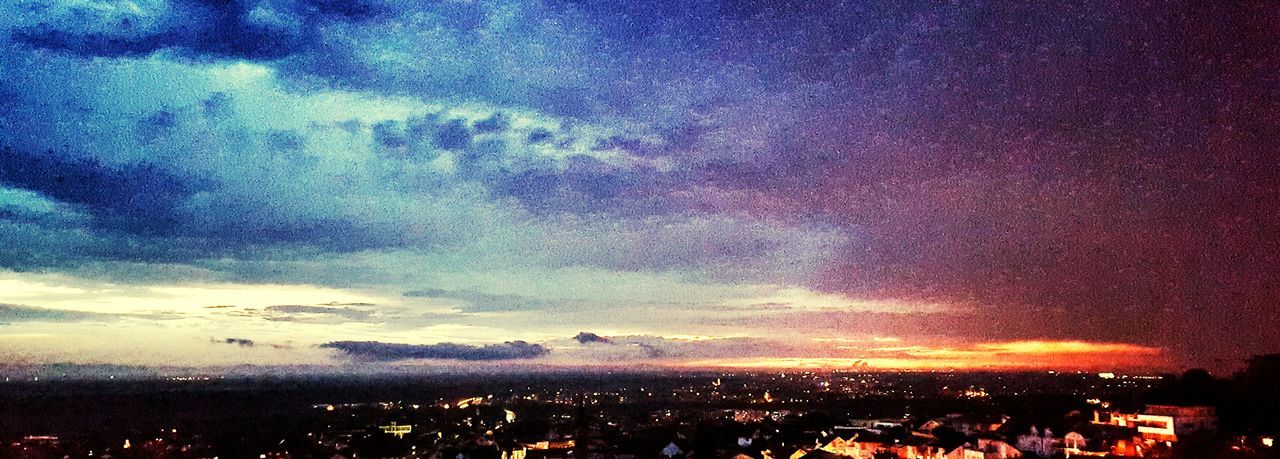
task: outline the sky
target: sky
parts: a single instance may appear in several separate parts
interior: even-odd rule
[[[591,368],[1126,369],[1233,368],[1248,356],[1280,349],[1280,4],[1269,2],[1092,1],[1088,2],[690,1],[675,2],[494,0],[16,0],[0,4],[0,366],[95,365],[208,368],[289,366],[338,373],[383,368]]]

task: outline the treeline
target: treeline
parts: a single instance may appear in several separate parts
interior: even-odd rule
[[[1280,354],[1268,354],[1251,357],[1245,368],[1226,378],[1217,378],[1204,369],[1191,369],[1178,376],[1171,375],[1147,395],[1147,404],[1205,405],[1217,407],[1220,426],[1225,431],[1244,434],[1257,433],[1280,434]]]

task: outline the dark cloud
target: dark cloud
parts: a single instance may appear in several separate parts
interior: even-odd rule
[[[226,344],[230,344],[237,345],[241,347],[254,347],[255,343],[253,340],[241,338],[224,338],[221,342]]]
[[[665,358],[669,356],[669,352],[665,349],[657,345],[645,343],[629,343],[629,345],[637,347],[642,350],[646,358],[657,359]]]
[[[201,238],[222,244],[221,248],[231,250],[252,248],[259,245],[271,245],[283,248],[296,247],[302,248],[319,247],[336,252],[349,252],[384,247],[402,246],[406,243],[403,238],[376,231],[370,223],[335,217],[304,217],[293,219],[285,219],[270,213],[274,210],[267,203],[241,201],[222,209],[226,213],[217,218],[204,221],[202,226],[192,226],[185,228],[185,235]],[[232,211],[237,209],[243,212],[237,213]]]
[[[0,303],[0,323],[19,322],[77,322],[110,319],[113,315],[67,310],[51,309]]]
[[[547,113],[591,118],[596,107],[615,99],[630,99],[626,94],[594,84],[619,79],[625,68],[608,52],[615,44],[601,40],[597,33],[598,24],[586,23],[574,8],[553,7],[534,2],[503,5],[469,2],[436,2],[427,4],[387,2],[368,21],[379,25],[395,21],[396,27],[383,27],[375,34],[352,41],[349,27],[303,28],[304,49],[281,62],[282,76],[309,85],[320,79],[331,86],[399,95],[431,94],[466,100],[480,100],[502,105],[533,106]],[[398,62],[372,56],[357,42],[369,39],[409,46],[404,51],[420,54],[424,58]],[[519,27],[503,27],[490,18],[507,14],[509,23],[520,23]],[[406,30],[434,30],[437,35],[422,43],[420,34]],[[307,19],[308,15],[296,13],[307,24],[326,22]],[[528,50],[541,48],[545,52],[532,53]],[[491,126],[477,125],[478,132]]]
[[[207,98],[201,101],[199,105],[200,110],[203,115],[208,118],[215,119],[226,117],[233,113],[232,108],[232,103],[233,99],[231,95],[225,92],[214,92]]]
[[[18,31],[12,36],[15,40],[33,47],[89,57],[128,57],[145,56],[161,50],[174,49],[200,56],[211,56],[221,58],[276,59],[298,52],[305,43],[303,35],[286,27],[254,22],[248,17],[250,4],[242,1],[194,1],[174,2],[177,13],[159,30],[134,34],[68,31],[47,24]]]
[[[0,303],[0,324],[15,322],[86,322],[93,321],[100,322],[131,318],[151,321],[158,320],[170,320],[182,318],[182,314],[170,311],[149,311],[117,314],[88,312],[71,310],[42,308],[38,307]]]
[[[353,357],[364,360],[387,361],[414,359],[436,359],[478,361],[528,359],[538,358],[548,354],[549,350],[538,344],[533,344],[522,341],[516,341],[478,346],[448,343],[421,345],[375,342],[337,341],[321,345],[321,347],[335,349]]]
[[[593,333],[584,332],[572,338],[572,342],[580,345],[556,347],[558,352],[590,359],[615,362],[624,361],[700,359],[712,359],[801,355],[818,351],[811,347],[798,346],[794,340],[738,337],[730,338],[688,339],[673,338],[651,335],[637,335],[602,337]]]
[[[152,34],[134,37],[128,36],[115,36],[99,33],[78,34],[55,29],[46,25],[17,32],[12,35],[14,40],[36,48],[65,52],[85,56],[122,57],[145,55],[170,46],[180,41],[174,34]]]
[[[290,152],[303,150],[306,145],[305,138],[297,132],[292,130],[277,130],[267,133],[267,142],[272,151],[277,151]]]
[[[619,168],[587,155],[575,155],[566,159],[566,167],[562,170],[547,170],[533,169],[495,177],[490,181],[490,187],[496,195],[514,197],[533,211],[557,213],[561,212],[594,213],[610,211],[632,213],[645,207],[629,208],[635,200],[633,195],[642,190],[641,186],[651,177],[644,172]]]
[[[31,190],[61,201],[80,206],[95,216],[101,226],[150,233],[174,232],[182,221],[176,207],[198,190],[208,188],[209,184],[183,179],[152,164],[107,165],[92,157],[69,157],[55,152],[29,153],[6,147],[0,150],[0,185]]]
[[[332,316],[344,319],[358,321],[368,321],[372,315],[371,311],[349,307],[320,306],[304,305],[274,305],[263,308],[264,312],[271,314],[267,320],[284,321],[315,321],[317,316]]]
[[[296,2],[295,11],[314,14],[332,18],[353,21],[366,20],[387,13],[385,2],[373,0],[301,0]]]
[[[460,119],[454,119],[440,125],[434,135],[434,142],[437,147],[447,150],[460,150],[465,149],[471,145],[472,137],[471,129],[467,127],[466,123]]]
[[[599,142],[594,148],[596,151],[609,150],[620,150],[641,157],[653,157],[657,156],[661,153],[665,153],[667,149],[662,146],[646,140],[622,136],[613,136]]]
[[[13,32],[14,40],[32,47],[91,57],[129,57],[144,56],[163,50],[174,50],[196,57],[239,59],[274,60],[309,50],[317,45],[318,36],[317,27],[330,22],[362,22],[386,12],[378,4],[362,1],[303,0],[279,2],[262,2],[247,0],[174,0],[168,4],[169,10],[159,23],[149,27],[140,26],[130,19],[119,20],[111,32],[86,32],[55,23],[45,23]]]
[[[476,122],[473,125],[475,132],[483,134],[488,133],[500,132],[510,129],[511,125],[511,117],[504,113],[495,113],[489,117]]]
[[[531,144],[539,144],[548,142],[552,139],[554,135],[551,131],[544,128],[537,128],[529,132],[527,138],[527,142]]]
[[[407,146],[409,142],[404,131],[404,124],[396,121],[385,121],[373,125],[372,130],[373,139],[377,144],[387,148],[398,148]]]
[[[237,346],[243,348],[267,347],[272,349],[283,350],[292,349],[291,344],[267,343],[262,343],[251,339],[243,338],[228,337],[223,339],[215,339],[211,338],[211,342],[219,344],[224,344]]]
[[[455,294],[455,291],[442,289],[426,289],[422,290],[416,290],[404,292],[403,296],[407,297],[426,298],[448,298]]]
[[[177,116],[173,111],[167,110],[160,110],[140,120],[138,124],[139,135],[146,141],[154,141],[169,134],[177,125]]]
[[[607,344],[613,342],[608,338],[604,337],[594,333],[586,332],[581,332],[573,338],[580,344],[597,343],[603,343]]]

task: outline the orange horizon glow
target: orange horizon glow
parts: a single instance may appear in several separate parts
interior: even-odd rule
[[[1157,368],[1170,366],[1163,349],[1126,343],[1027,340],[1021,341],[976,343],[961,347],[930,347],[921,345],[864,349],[864,356],[838,357],[780,357],[709,359],[686,362],[684,366],[695,367],[759,369],[807,369],[826,370],[849,369],[924,371],[929,370],[1081,370],[1131,368]]]

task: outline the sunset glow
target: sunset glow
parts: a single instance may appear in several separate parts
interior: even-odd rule
[[[931,348],[924,346],[912,346],[892,348],[870,348],[861,353],[864,357],[829,357],[821,358],[799,357],[777,357],[771,358],[702,360],[688,363],[690,366],[756,369],[782,369],[791,368],[825,370],[847,370],[851,369],[879,371],[896,370],[1019,370],[1050,369],[1067,371],[1117,368],[1148,369],[1166,368],[1169,363],[1160,349],[1125,344],[1109,343],[1025,341],[1001,343],[979,343],[963,348]]]

